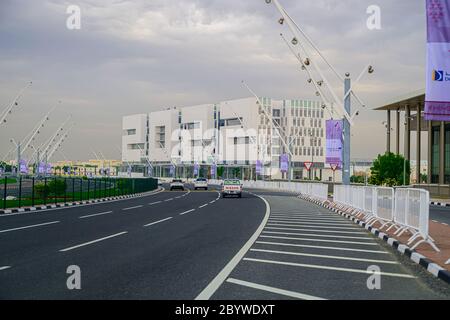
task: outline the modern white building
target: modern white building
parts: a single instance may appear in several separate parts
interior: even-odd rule
[[[160,111],[123,117],[122,160],[130,166],[147,166],[153,168],[153,175],[191,177],[195,174],[209,177],[215,174],[219,176],[238,176],[250,179],[263,176],[270,179],[288,178],[287,173],[281,171],[280,157],[287,153],[290,164],[292,179],[316,178],[330,182],[333,178],[333,173],[329,166],[325,164],[325,138],[326,132],[325,123],[328,113],[322,108],[320,101],[300,100],[276,100],[268,98],[260,98],[261,104],[253,97],[195,106],[179,108],[170,108]],[[314,164],[312,172],[307,172],[306,167],[310,161]],[[262,168],[257,172],[257,162],[262,164]],[[336,173],[335,180],[340,180],[340,174]]]

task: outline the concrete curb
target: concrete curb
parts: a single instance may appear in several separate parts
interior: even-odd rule
[[[324,202],[316,200],[311,199],[300,195],[299,198],[306,200],[321,206],[334,212],[342,216],[347,218],[370,232],[377,237],[381,239],[387,243],[392,247],[402,254],[410,258],[415,263],[420,265],[424,268],[435,277],[439,278],[448,284],[450,284],[450,272],[440,266],[424,256],[411,249],[394,238],[390,237],[386,234],[377,229],[370,226],[365,223],[365,222],[358,219],[349,214],[339,210],[330,206]]]
[[[82,205],[114,201],[119,200],[123,200],[145,196],[153,194],[163,190],[162,188],[155,189],[157,190],[147,192],[134,194],[121,196],[111,197],[92,200],[87,201],[80,201],[63,203],[43,205],[36,206],[32,207],[22,208],[16,208],[3,210],[2,208],[0,211],[0,215],[12,214],[19,213],[39,211],[47,210],[51,209],[71,207]]]
[[[439,206],[446,207],[450,207],[450,203],[445,203],[433,201],[432,202],[431,200],[430,205]]]

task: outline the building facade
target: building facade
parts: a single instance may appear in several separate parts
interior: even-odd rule
[[[325,163],[326,132],[325,125],[327,114],[319,101],[301,100],[276,100],[269,98],[260,98],[261,104],[254,97],[181,108],[169,108],[165,110],[123,117],[122,160],[130,166],[138,165],[149,166],[153,175],[169,176],[174,175],[188,177],[197,174],[210,177],[219,168],[219,176],[225,176],[231,172],[238,173],[244,178],[256,178],[256,175],[274,179],[288,178],[288,173],[280,171],[281,165],[280,160],[283,154],[288,154],[291,179],[314,179],[332,181],[334,172]],[[305,164],[313,163],[312,170],[308,173]],[[261,168],[257,170],[257,164],[261,163]]]

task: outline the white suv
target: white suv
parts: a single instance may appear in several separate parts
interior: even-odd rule
[[[185,191],[184,190],[184,184],[181,179],[173,179],[171,183],[170,184],[170,191],[174,190],[176,189]]]
[[[197,178],[194,182],[194,188],[195,190],[200,189],[208,190],[208,184],[206,179],[204,178]]]

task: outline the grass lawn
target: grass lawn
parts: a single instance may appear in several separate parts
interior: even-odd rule
[[[8,178],[10,177],[6,178],[7,180],[7,184],[10,184],[15,183],[18,181],[14,178]],[[1,178],[0,180],[0,184],[4,184],[5,182],[5,178]]]

